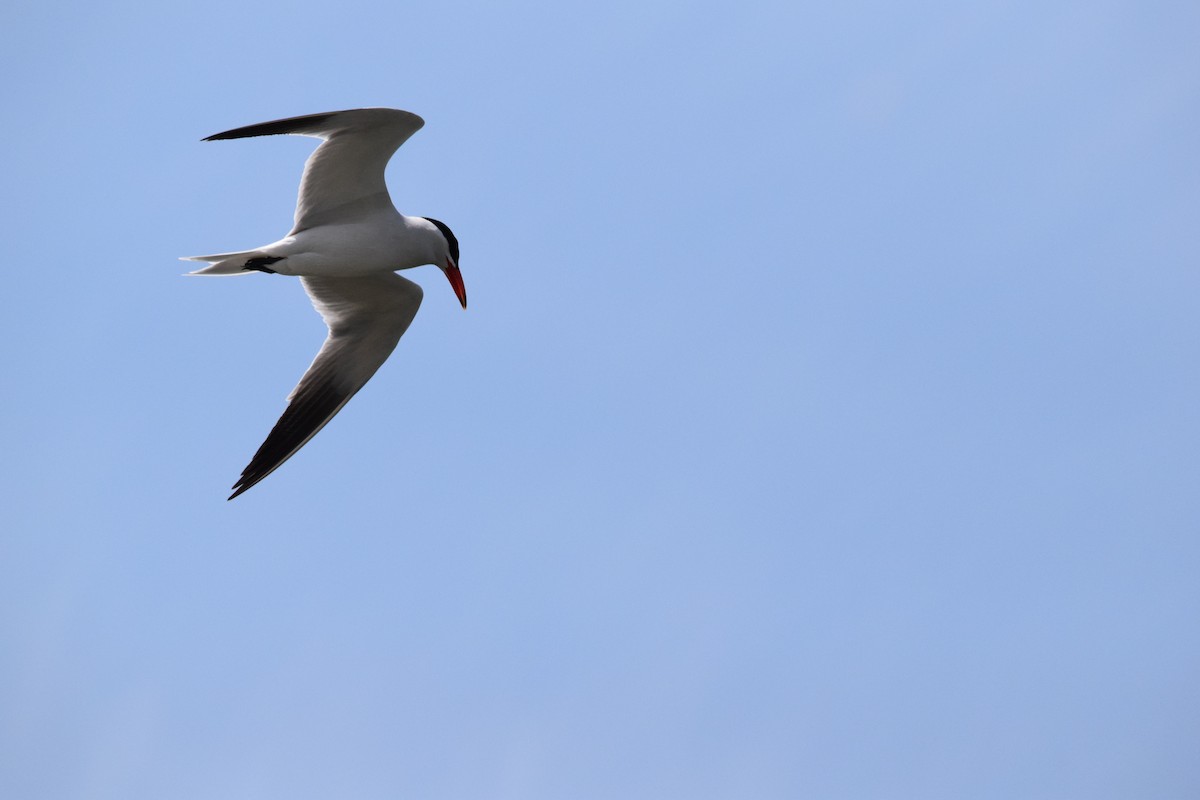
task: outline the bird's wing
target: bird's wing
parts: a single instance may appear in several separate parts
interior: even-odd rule
[[[302,277],[302,282],[315,307],[329,327],[329,334],[317,356],[289,397],[288,406],[233,488],[232,499],[261,481],[300,449],[362,388],[389,356],[415,316],[423,295],[418,285],[393,273],[346,278]]]
[[[302,179],[297,203],[293,233],[324,224],[356,219],[379,208],[392,208],[384,180],[385,167],[393,153],[425,124],[422,118],[409,112],[383,108],[365,108],[300,116],[242,127],[209,136],[204,141],[282,134],[296,134],[321,138],[323,142],[308,159]]]

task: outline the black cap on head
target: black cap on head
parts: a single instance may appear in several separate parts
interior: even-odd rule
[[[443,235],[447,241],[450,254],[456,266],[459,264],[459,246],[457,238],[446,224],[436,219],[425,217],[425,219],[435,225]]]

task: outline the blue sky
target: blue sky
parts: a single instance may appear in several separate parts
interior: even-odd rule
[[[0,13],[7,262],[0,572],[0,796],[54,798],[1184,798],[1200,793],[1200,632],[1200,371],[1200,238],[1200,10],[1172,3],[393,3],[12,4]],[[201,144],[213,132],[278,117],[369,105],[409,108],[428,121],[388,168],[400,210],[446,220],[458,235],[471,307],[464,313],[434,268],[413,270],[426,302],[393,357],[346,409],[291,462],[232,504],[224,500],[325,335],[295,279],[189,279],[178,256],[263,245],[288,231],[301,167],[314,142],[294,136]]]

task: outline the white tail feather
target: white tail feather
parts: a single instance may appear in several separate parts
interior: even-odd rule
[[[209,262],[210,266],[187,273],[189,275],[245,275],[254,271],[245,269],[246,262],[250,259],[265,255],[259,251],[245,251],[239,252],[218,254],[202,256],[183,257],[179,260]]]

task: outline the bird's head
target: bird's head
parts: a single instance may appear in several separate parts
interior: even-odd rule
[[[467,302],[465,288],[459,267],[459,246],[457,238],[446,224],[438,220],[430,218],[424,218],[439,230],[445,242],[445,248],[441,255],[440,260],[434,263],[443,271],[450,283],[463,308],[467,307]]]

